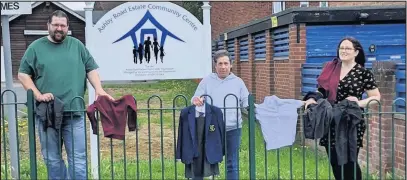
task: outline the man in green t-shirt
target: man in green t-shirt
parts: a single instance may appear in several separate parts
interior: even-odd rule
[[[47,24],[49,35],[36,40],[29,45],[21,61],[18,77],[25,89],[32,89],[37,102],[48,102],[58,98],[63,102],[65,111],[74,110],[84,110],[83,103],[79,98],[72,100],[76,97],[84,97],[86,86],[86,79],[88,79],[94,88],[96,93],[96,100],[98,96],[108,96],[111,100],[115,100],[103,90],[97,70],[98,66],[91,55],[82,42],[73,37],[67,36],[69,25],[69,18],[63,11],[57,10],[49,17]],[[59,132],[53,128],[44,128],[41,124],[41,119],[37,115],[36,120],[41,146],[41,149],[44,160],[47,165],[49,179],[87,179],[86,168],[87,163],[85,137],[84,112],[72,114],[64,112],[63,121]],[[64,145],[68,156],[69,174],[62,158],[60,149],[62,144]],[[63,142],[59,141],[63,138]]]

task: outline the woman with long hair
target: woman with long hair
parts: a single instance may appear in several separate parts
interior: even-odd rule
[[[380,93],[375,81],[373,73],[365,68],[366,59],[363,48],[359,41],[352,37],[346,37],[340,41],[337,50],[337,57],[333,60],[327,63],[318,79],[318,91],[320,95],[319,97],[328,99],[331,104],[335,104],[345,99],[356,102],[363,111],[369,102],[369,106],[380,101]],[[349,161],[343,165],[343,178],[342,175],[342,165],[338,165],[338,157],[335,148],[335,123],[331,121],[330,132],[320,139],[320,145],[325,147],[327,152],[330,157],[330,161],[335,179],[362,179],[362,175],[360,167],[357,161],[357,156],[359,153],[359,149],[363,147],[363,138],[366,127],[364,118],[356,125],[357,131],[357,149],[356,162]],[[305,100],[305,109],[311,104],[316,104],[317,96],[309,96],[310,98]],[[366,91],[368,98],[362,100],[362,96]],[[356,177],[354,177],[354,170],[356,170]]]

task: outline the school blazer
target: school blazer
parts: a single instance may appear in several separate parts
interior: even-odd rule
[[[207,159],[210,164],[214,164],[222,162],[223,158],[225,154],[225,124],[223,120],[223,114],[220,108],[210,105],[206,103],[205,112],[205,128],[204,132],[205,140],[205,150],[204,155]],[[195,109],[195,105],[191,105],[181,110],[179,119],[178,134],[176,154],[176,159],[180,159],[182,163],[187,164],[191,164],[194,158],[198,157],[199,153],[197,148],[198,146],[196,136]]]

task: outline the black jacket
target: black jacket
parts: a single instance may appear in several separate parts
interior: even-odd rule
[[[225,130],[223,118],[223,114],[220,108],[210,105],[206,103],[205,114],[205,128],[204,132],[206,141],[205,142],[205,158],[207,158],[208,162],[212,164],[220,163],[222,161],[225,154],[225,141]],[[181,162],[185,164],[189,164],[193,162],[193,159],[199,155],[198,146],[195,136],[196,136],[195,111],[195,106],[191,105],[181,110],[179,121],[176,154],[176,159],[181,159]]]
[[[49,102],[37,102],[36,113],[39,117],[41,119],[44,130],[45,130],[49,127],[59,130],[61,127],[63,121],[64,103],[59,98],[55,97],[55,99]]]
[[[305,138],[312,139],[317,139],[321,138],[328,133],[330,125],[331,122],[333,117],[332,112],[332,107],[330,103],[325,99],[320,98],[322,99],[318,99],[317,104],[311,104],[305,111],[303,115],[303,119],[304,131]]]
[[[335,146],[337,155],[338,163],[340,165],[346,164],[348,161],[357,162],[357,124],[361,122],[363,119],[362,115],[363,111],[356,102],[345,99],[334,105],[333,110],[333,114],[335,126],[335,142],[336,142]]]
[[[338,164],[341,165],[346,164],[348,161],[357,162],[357,124],[363,120],[363,111],[356,102],[345,99],[330,107],[324,98],[326,93],[310,92],[302,99],[307,101],[310,97],[316,99],[318,103],[317,105],[309,105],[309,107],[304,114],[304,128],[305,138],[313,139],[320,138],[321,133],[325,134],[329,132],[329,126],[325,126],[327,122],[335,124],[335,137],[330,137],[335,139],[335,149],[337,154]],[[317,90],[321,92],[321,89]]]

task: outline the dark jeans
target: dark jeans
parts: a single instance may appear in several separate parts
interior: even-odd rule
[[[362,179],[362,175],[360,167],[358,163],[356,161],[356,169],[355,168],[355,162],[348,162],[348,163],[343,165],[343,173],[344,177],[342,177],[342,166],[338,165],[337,157],[335,148],[333,147],[331,147],[331,155],[330,153],[331,158],[330,161],[333,173],[336,180],[343,180],[341,179],[348,180],[354,180],[354,171],[356,170],[356,176],[356,180],[360,180]],[[326,151],[329,157],[329,153],[328,146],[325,146]],[[359,147],[357,150],[357,156],[359,152]]]
[[[231,130],[226,132],[227,158],[227,179],[234,180],[240,179],[239,178],[239,159],[239,149],[241,141],[241,128],[237,128],[239,129]]]

